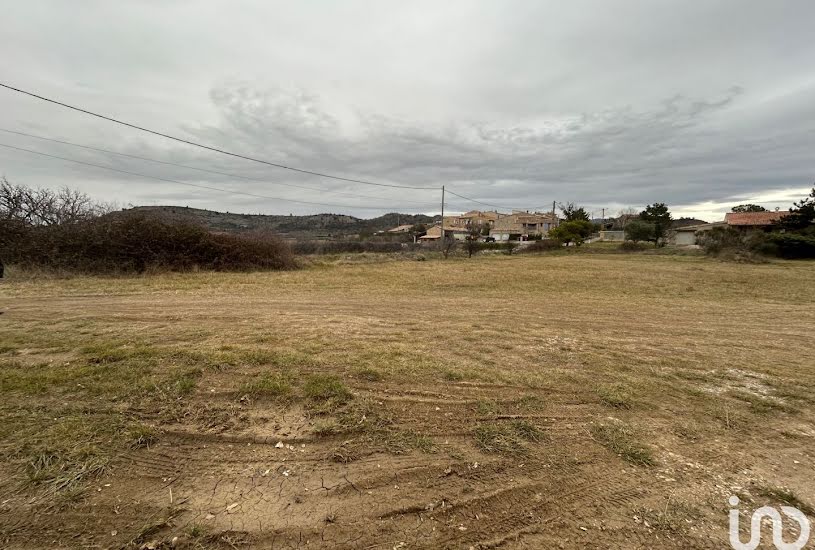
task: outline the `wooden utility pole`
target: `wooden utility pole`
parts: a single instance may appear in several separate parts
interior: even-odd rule
[[[552,213],[554,224],[555,226],[559,225],[556,214],[556,201],[553,201]]]
[[[441,211],[440,234],[440,251],[444,252],[444,243],[445,239],[444,226],[444,211],[445,191],[445,187],[443,184],[442,188]]]

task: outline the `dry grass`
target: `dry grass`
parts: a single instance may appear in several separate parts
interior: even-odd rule
[[[357,459],[375,453],[417,454],[418,466],[437,460],[556,460],[566,463],[580,456],[604,475],[630,467],[619,460],[653,466],[638,473],[673,469],[664,475],[698,486],[701,495],[726,475],[733,486],[750,484],[733,472],[765,473],[776,485],[794,487],[799,502],[815,501],[815,489],[805,467],[788,467],[812,452],[814,376],[810,353],[815,324],[815,264],[802,262],[732,264],[689,255],[581,254],[493,256],[444,261],[318,264],[297,272],[164,274],[155,276],[8,280],[0,286],[3,314],[0,318],[0,453],[8,479],[66,493],[86,487],[100,477],[128,473],[114,466],[119,454],[151,452],[157,443],[172,446],[171,430],[313,437],[323,453],[313,463],[332,456],[343,466],[378,464]],[[708,507],[706,500],[687,494],[688,505]],[[320,487],[319,477],[302,485]],[[537,475],[555,475],[555,467]]]
[[[483,451],[491,453],[500,453],[522,455],[530,453],[526,442],[539,442],[543,436],[541,430],[529,422],[522,420],[514,420],[507,423],[495,423],[478,425],[474,433],[477,444]]]
[[[654,466],[655,460],[652,449],[638,440],[631,426],[619,421],[600,424],[596,424],[591,427],[591,435],[598,443],[602,444],[628,462],[632,464],[644,466]]]
[[[292,376],[288,374],[265,372],[243,383],[240,388],[240,392],[255,397],[286,397],[290,396],[293,390],[291,380]]]
[[[815,517],[815,507],[808,503],[803,501],[790,489],[782,487],[760,486],[755,489],[756,493],[760,496],[782,504],[794,507],[811,517]]]

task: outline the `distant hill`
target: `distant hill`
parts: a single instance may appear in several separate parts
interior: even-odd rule
[[[386,230],[401,224],[427,224],[440,220],[439,216],[416,215],[391,213],[375,218],[365,219],[339,214],[321,214],[300,216],[290,215],[271,215],[227,213],[179,206],[141,206],[112,213],[115,215],[123,215],[129,213],[144,213],[174,220],[189,222],[199,224],[213,231],[236,233],[257,230],[270,230],[285,238],[297,239],[340,238],[368,234]]]

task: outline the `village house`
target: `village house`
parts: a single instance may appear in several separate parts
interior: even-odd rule
[[[490,231],[490,236],[497,241],[520,240],[527,240],[538,236],[545,237],[551,229],[558,225],[558,218],[551,213],[533,213],[516,211],[511,214],[499,216],[493,225]]]
[[[470,236],[472,232],[482,233],[489,229],[503,215],[493,211],[485,212],[474,210],[458,216],[445,216],[444,221],[445,233],[447,237],[451,237],[456,240],[465,240]],[[419,239],[424,242],[438,240],[442,234],[438,224],[437,224],[428,229],[427,234]]]
[[[452,225],[449,220],[445,217],[445,226],[444,230],[446,238],[452,238],[456,240],[464,240],[469,236],[470,232],[468,228]],[[419,237],[419,241],[424,242],[431,242],[439,240],[441,236],[441,230],[440,225],[436,224],[428,229],[425,235]]]
[[[694,225],[689,225],[678,227],[673,230],[672,243],[677,246],[690,246],[696,244],[696,234],[700,231],[709,231],[718,227],[725,227],[727,222],[721,221],[717,222],[705,223]]]
[[[463,229],[470,233],[474,232],[486,234],[489,229],[494,223],[502,215],[497,212],[485,212],[474,210],[458,216],[445,217],[445,226],[457,230]],[[460,235],[457,231],[454,238],[461,239]]]
[[[705,223],[674,228],[673,243],[678,246],[687,246],[696,244],[696,237],[697,233],[711,230],[720,227],[731,227],[742,232],[753,231],[767,231],[771,230],[775,222],[789,213],[785,211],[767,211],[763,212],[732,212],[725,214],[725,220],[711,223]]]
[[[477,228],[491,227],[494,222],[498,220],[501,215],[497,212],[493,211],[481,212],[483,211],[473,210],[459,216],[452,218],[450,224],[457,227],[461,226],[472,229]]]
[[[775,222],[788,214],[788,211],[765,211],[763,212],[730,212],[725,215],[725,223],[729,226],[741,231],[764,230],[770,230]]]

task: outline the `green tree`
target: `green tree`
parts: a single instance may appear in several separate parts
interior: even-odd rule
[[[588,220],[575,220],[564,222],[554,228],[549,230],[548,236],[553,239],[557,240],[568,245],[573,242],[579,247],[591,234],[594,226]]]
[[[425,224],[417,223],[412,226],[409,231],[409,235],[413,238],[414,243],[417,242],[418,238],[425,235],[427,231],[427,228]]]
[[[815,234],[815,186],[809,195],[800,201],[794,204],[793,208],[789,208],[789,213],[775,223],[775,227],[783,230],[808,234]]]
[[[419,236],[426,234],[427,228],[425,224],[419,223],[413,225],[410,230],[410,233]]]
[[[731,211],[740,213],[745,212],[763,212],[767,210],[763,206],[752,204],[743,204],[736,206],[732,207]]]
[[[589,221],[590,219],[588,214],[583,207],[577,207],[574,203],[570,202],[566,204],[560,204],[560,208],[566,221]]]
[[[647,205],[644,211],[639,214],[640,220],[652,224],[654,228],[652,238],[647,240],[655,243],[655,246],[661,246],[663,243],[668,231],[671,227],[672,217],[668,208],[664,203],[655,203],[652,205]]]
[[[634,219],[627,223],[624,230],[626,239],[630,241],[652,241],[655,233],[654,224],[638,219]]]

